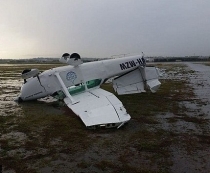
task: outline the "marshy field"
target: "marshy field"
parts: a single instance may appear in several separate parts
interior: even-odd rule
[[[164,75],[159,79],[162,84],[159,90],[155,93],[146,92],[141,94],[117,96],[122,102],[125,107],[132,118],[129,123],[119,129],[98,129],[94,130],[86,129],[81,120],[68,109],[63,102],[55,100],[50,97],[36,101],[26,102],[19,104],[13,101],[19,94],[23,80],[19,77],[22,70],[26,68],[37,68],[42,71],[54,67],[61,66],[61,64],[37,64],[31,65],[13,64],[0,64],[0,163],[3,173],[49,173],[53,172],[66,173],[74,172],[93,173],[115,173],[119,172],[130,173],[134,173],[138,172],[143,173],[208,173],[210,169],[210,63],[177,62],[178,63],[158,63],[154,65],[159,67]],[[110,84],[103,84],[102,88],[114,93]]]

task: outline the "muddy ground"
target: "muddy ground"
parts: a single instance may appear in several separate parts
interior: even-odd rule
[[[87,130],[78,117],[75,116],[63,103],[52,99],[51,97],[37,101],[18,104],[13,101],[18,95],[23,82],[20,78],[20,72],[26,68],[38,68],[42,70],[57,66],[59,65],[0,65],[0,165],[2,165],[3,173],[36,173],[34,172],[43,173],[60,172],[64,173],[75,172],[107,172],[111,173],[122,172],[141,172],[145,173],[154,172],[168,172],[177,173],[192,172],[206,173],[210,171],[210,97],[210,64],[194,63],[166,63],[162,64],[155,64],[165,72],[160,80],[162,85],[156,94],[146,93],[131,95],[117,96],[123,103],[128,112],[132,118],[128,124],[119,129],[109,129]],[[103,88],[113,92],[112,87],[108,84],[104,84]]]

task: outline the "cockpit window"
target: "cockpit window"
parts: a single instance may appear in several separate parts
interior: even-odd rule
[[[71,95],[74,95],[79,93],[85,91],[85,88],[84,84],[80,84],[79,86],[70,87],[68,90]]]
[[[87,86],[88,89],[93,88],[99,85],[100,85],[101,81],[101,79],[93,79],[95,80],[91,80],[86,82]]]
[[[68,90],[71,95],[75,95],[85,91],[85,87],[84,83],[82,83],[76,86],[72,86],[68,88]],[[96,79],[88,81],[86,83],[88,89],[89,89],[99,86],[102,80],[103,79]],[[64,95],[63,90],[62,92],[61,90],[57,92],[52,95],[54,97],[57,99],[64,99],[65,97],[65,93]]]
[[[85,87],[84,83],[82,83],[78,86],[70,87],[68,90],[71,95],[74,95],[79,93],[85,91]],[[96,79],[88,81],[86,83],[88,89],[90,89],[100,85],[101,81],[101,79]]]

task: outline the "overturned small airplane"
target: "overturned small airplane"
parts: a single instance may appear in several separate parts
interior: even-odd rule
[[[97,61],[87,63],[83,63],[79,54],[75,53],[71,54],[66,53],[60,58],[60,62],[68,64],[69,65],[50,69],[40,73],[38,69],[27,69],[22,72],[22,78],[24,79],[24,83],[21,88],[21,92],[19,96],[16,100],[19,102],[24,101],[34,100],[48,96],[52,96],[58,99],[62,99],[69,108],[77,115],[81,118],[86,127],[90,128],[103,127],[109,128],[114,127],[120,127],[130,120],[130,116],[126,111],[122,103],[115,95],[100,88],[101,84],[102,84],[112,77],[113,88],[119,95],[145,92],[145,88],[149,88],[153,92],[157,91],[161,84],[158,79],[160,75],[159,70],[155,67],[147,67],[143,56],[132,56],[120,58]]]

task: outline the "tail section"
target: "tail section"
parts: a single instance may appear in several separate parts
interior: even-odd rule
[[[159,79],[160,74],[157,68],[155,67],[140,67],[136,69],[120,76],[114,79],[113,82],[113,87],[114,89],[119,95],[128,94],[138,93],[145,92],[145,89],[149,88],[152,93],[153,91],[153,93],[157,91],[161,84],[158,79]]]
[[[145,73],[146,83],[147,87],[152,91],[150,92],[154,92],[152,93],[156,92],[158,90],[161,84],[159,80],[158,80],[160,75],[158,69],[155,67],[147,67],[145,69]]]

